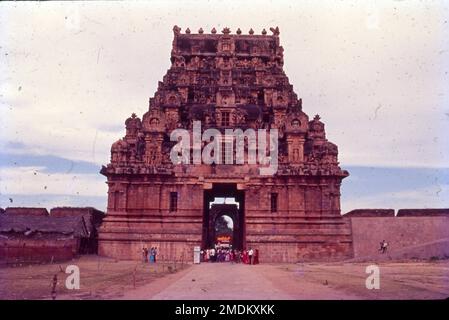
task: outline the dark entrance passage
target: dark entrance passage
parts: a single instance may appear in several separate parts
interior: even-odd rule
[[[218,241],[226,246],[228,241],[225,239],[229,237],[229,243],[233,249],[243,249],[245,245],[244,202],[244,191],[238,190],[236,184],[213,184],[213,189],[204,191],[203,229],[202,248],[213,248]],[[223,225],[225,221],[228,225],[229,231]]]

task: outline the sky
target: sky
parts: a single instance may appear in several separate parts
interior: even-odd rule
[[[284,69],[295,91],[303,101],[303,110],[311,117],[318,113],[326,125],[327,138],[339,146],[340,165],[352,174],[342,182],[342,213],[357,208],[406,208],[449,207],[449,2],[403,1],[288,1],[225,1],[67,2],[0,2],[0,207],[15,206],[41,206],[49,208],[62,205],[89,206],[105,209],[107,193],[105,178],[98,173],[101,167],[109,162],[111,144],[124,135],[124,121],[134,112],[141,116],[148,109],[148,100],[157,89],[157,84],[170,66],[170,54],[174,24],[196,31],[201,27],[208,32],[215,26],[218,31],[227,26],[234,32],[239,26],[245,34],[251,27],[258,33],[273,26],[279,26],[281,44],[284,48]]]

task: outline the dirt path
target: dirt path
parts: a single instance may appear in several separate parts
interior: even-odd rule
[[[285,300],[294,299],[355,299],[360,298],[326,286],[303,279],[292,282],[292,274],[284,271],[273,265],[263,265],[251,266],[239,264],[221,263],[207,263],[199,265],[195,265],[184,271],[174,275],[169,279],[165,278],[157,280],[136,290],[126,292],[122,298],[129,299],[185,300],[190,299],[206,300],[215,299],[243,300],[248,299],[274,300],[279,299]]]
[[[58,275],[57,299],[187,299],[200,300],[215,299],[219,300],[262,299],[338,299],[445,299],[449,297],[449,260],[436,261],[366,262],[305,263],[297,264],[263,264],[254,266],[228,263],[208,263],[178,267],[174,273],[172,264],[150,264],[137,261],[121,261],[93,256],[85,256],[79,259],[59,264],[34,265],[14,267],[0,267],[0,299],[50,299],[50,282],[54,274]],[[65,267],[70,264],[79,266],[81,285],[80,290],[68,290],[65,286]],[[367,276],[366,267],[375,264],[380,268],[380,290],[368,290],[365,284]]]

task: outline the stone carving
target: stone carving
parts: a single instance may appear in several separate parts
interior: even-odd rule
[[[279,36],[280,32],[278,27],[276,26],[275,28],[271,27],[270,26],[270,30],[273,34],[273,36]]]
[[[141,128],[141,120],[137,117],[135,113],[132,113],[132,116],[125,121],[126,131],[126,135],[130,137],[135,137]]]
[[[226,27],[222,30],[222,32],[223,34],[228,35],[229,35],[231,31],[230,32],[230,28]]]
[[[232,123],[236,126],[241,126],[245,124],[246,124],[246,118],[247,114],[244,110],[237,108],[232,112]]]
[[[181,28],[179,28],[176,24],[173,28],[174,35],[176,36],[180,34],[181,32]]]

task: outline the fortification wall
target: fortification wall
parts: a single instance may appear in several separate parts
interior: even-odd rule
[[[5,214],[12,215],[18,215],[37,216],[45,216],[45,217],[49,215],[49,213],[46,208],[25,207],[8,207],[4,210]]]
[[[354,258],[380,256],[379,248],[381,240],[386,240],[389,245],[387,255],[393,259],[408,258],[430,259],[433,258],[444,258],[449,257],[449,214],[444,214],[443,210],[439,211],[434,209],[415,209],[407,209],[406,215],[396,216],[391,215],[387,216],[382,215],[377,216],[373,210],[358,209],[357,212],[350,212],[344,216],[351,221],[352,229]]]
[[[28,238],[25,236],[8,239],[0,238],[0,262],[5,263],[12,263],[16,262],[27,263],[37,262],[58,261],[64,261],[72,259],[78,254],[80,243],[80,239],[53,235],[42,238]]]

